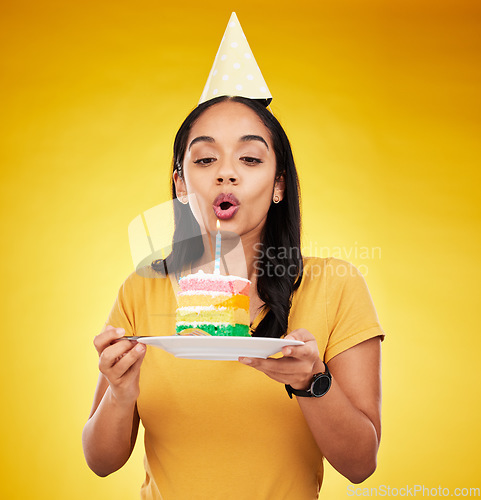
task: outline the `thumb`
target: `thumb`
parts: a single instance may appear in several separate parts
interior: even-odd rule
[[[298,329],[294,330],[284,337],[285,340],[296,340],[305,342],[313,340],[315,340],[315,338],[308,330],[301,328],[302,329]]]

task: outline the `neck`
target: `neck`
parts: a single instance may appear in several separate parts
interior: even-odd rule
[[[248,278],[250,280],[254,283],[256,280],[256,264],[260,257],[260,239],[259,235],[251,236],[248,235],[242,238],[242,246],[245,257],[246,266]]]
[[[248,279],[254,283],[256,280],[256,268],[255,264],[259,256],[259,246],[260,240],[259,235],[245,235],[241,238],[233,233],[228,233],[222,232],[222,247],[220,265],[220,273],[240,276]],[[202,270],[207,273],[213,273],[215,262],[215,245],[216,233],[205,233],[203,237],[204,251],[202,257],[192,264],[192,272],[196,272]]]

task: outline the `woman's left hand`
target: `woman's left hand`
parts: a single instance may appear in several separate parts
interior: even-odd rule
[[[265,359],[244,357],[239,358],[240,362],[261,371],[271,378],[281,383],[291,385],[294,389],[303,390],[307,389],[314,374],[325,371],[324,363],[320,359],[317,343],[313,335],[305,329],[296,329],[284,338],[287,340],[299,340],[305,342],[305,345],[293,346],[285,346],[282,350],[283,357],[279,358],[269,358]]]

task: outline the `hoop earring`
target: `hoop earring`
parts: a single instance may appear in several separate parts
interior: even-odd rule
[[[277,195],[274,195],[273,200],[274,203],[277,204],[281,201],[279,195],[275,194]]]
[[[189,203],[187,195],[183,195],[179,197],[178,196],[178,200],[184,205],[187,205]]]

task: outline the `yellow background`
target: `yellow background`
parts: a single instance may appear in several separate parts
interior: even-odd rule
[[[128,1],[9,0],[2,2],[1,157],[2,250],[1,461],[0,497],[7,499],[135,499],[143,477],[141,440],[129,464],[108,479],[97,478],[84,464],[80,435],[89,411],[97,375],[97,358],[91,341],[104,322],[123,279],[133,270],[126,231],[130,221],[143,211],[167,200],[172,139],[183,118],[198,101],[231,11],[235,10],[274,98],[272,108],[290,136],[301,178],[305,246],[325,254],[329,250],[363,268],[388,339],[383,346],[384,424],[378,469],[365,486],[480,487],[480,329],[478,320],[480,272],[479,132],[480,100],[480,5],[478,1],[384,0],[196,2]],[[329,468],[321,497],[335,500],[346,497],[347,480]],[[367,256],[361,248],[381,249]]]

